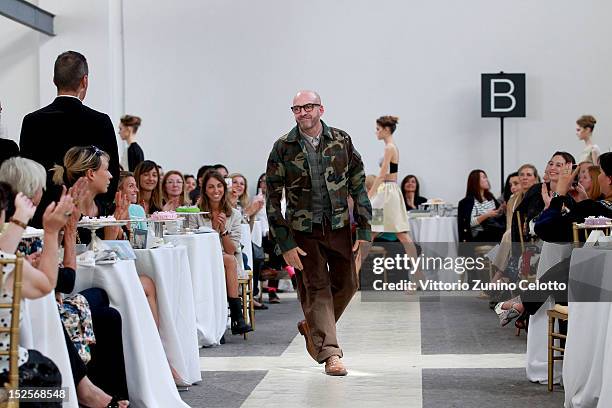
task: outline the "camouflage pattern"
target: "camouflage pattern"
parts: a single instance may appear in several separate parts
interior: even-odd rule
[[[281,252],[285,252],[297,246],[291,231],[312,232],[312,187],[310,170],[307,158],[306,142],[300,135],[297,126],[275,142],[267,163],[266,177],[267,191],[266,208],[271,233]],[[371,205],[365,189],[365,175],[360,155],[354,148],[349,135],[341,130],[329,127],[322,121],[323,129],[321,140],[322,155],[325,168],[325,180],[332,207],[331,229],[339,229],[350,224],[347,199],[349,195],[354,198],[354,218],[357,225],[357,239],[371,240]],[[281,213],[281,201],[283,189],[285,189],[287,206],[284,218]]]

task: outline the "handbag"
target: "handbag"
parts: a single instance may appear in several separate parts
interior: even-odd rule
[[[79,293],[78,294],[65,298],[62,304],[58,303],[58,308],[62,322],[70,338],[82,361],[86,364],[91,360],[91,351],[89,346],[96,342],[93,330],[93,326],[91,312],[87,299]]]

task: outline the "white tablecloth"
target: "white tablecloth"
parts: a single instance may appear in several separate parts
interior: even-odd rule
[[[592,248],[574,249],[571,260],[569,288],[569,310],[568,331],[563,369],[563,376],[565,392],[565,407],[579,408],[600,407],[612,407],[612,303],[610,297],[612,290],[612,251]],[[585,283],[591,294],[594,288],[601,288],[604,297],[602,302],[573,302],[574,294],[579,291],[584,293]],[[596,300],[593,298],[581,298],[587,300]]]
[[[529,329],[527,335],[527,350],[526,355],[527,359],[526,372],[527,378],[533,382],[547,383],[548,375],[548,351],[547,347],[548,321],[546,311],[554,307],[554,302],[550,297],[533,316],[530,316],[529,323]],[[571,255],[574,244],[558,244],[545,242],[542,248],[537,270],[536,277],[539,278],[553,266]],[[555,383],[560,383],[563,361],[556,361],[553,378]]]
[[[75,288],[76,292],[92,287],[103,288],[108,294],[111,306],[115,308],[120,312],[122,319],[122,335],[127,381],[130,398],[130,407],[145,408],[189,407],[181,399],[175,386],[159,334],[151,313],[133,261],[118,261],[117,263],[92,267],[78,266]]]
[[[262,222],[260,221],[254,221],[252,230],[251,231],[251,235],[252,243],[260,247],[262,246],[262,242],[264,234],[268,231],[264,231],[264,227]]]
[[[424,253],[428,256],[436,256],[456,258],[458,254],[457,251],[458,233],[457,222],[457,217],[427,216],[409,216],[410,232],[414,241],[420,245]],[[453,269],[443,270],[427,271],[427,277],[436,279],[442,282],[457,282],[461,277]]]
[[[147,275],[155,282],[160,325],[159,331],[167,358],[184,382],[193,383],[201,381],[198,340],[192,282],[187,250],[183,245],[175,248],[141,249],[135,251],[137,257],[136,262],[136,268],[139,274]]]
[[[225,282],[225,275],[222,252],[220,241],[217,233],[206,233],[202,234],[176,235],[166,235],[164,239],[177,245],[184,245],[187,249],[191,274],[198,335],[198,342],[200,346],[207,346],[218,345],[221,338],[225,332],[227,325],[228,312],[227,307],[227,294]]]
[[[248,265],[252,270],[253,266],[252,242],[250,226],[247,224],[241,224],[241,238],[240,242],[243,246],[242,251],[246,256],[248,261]],[[245,267],[246,270],[246,264]]]
[[[78,408],[78,402],[69,359],[58,310],[55,299],[54,292],[52,292],[43,297],[35,300],[25,299],[22,311],[22,321],[20,329],[20,343],[23,347],[36,350],[52,360],[58,367],[62,376],[62,387],[66,387],[69,389],[68,402],[63,402],[63,407]]]

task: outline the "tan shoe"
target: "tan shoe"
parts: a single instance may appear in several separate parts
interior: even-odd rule
[[[318,354],[311,336],[309,326],[306,320],[302,320],[297,323],[298,332],[305,337],[306,347],[307,351],[312,358],[316,361],[316,358]]]
[[[325,367],[325,374],[332,376],[346,376],[348,372],[345,367],[341,360],[338,356],[335,355],[330,357],[326,360]]]

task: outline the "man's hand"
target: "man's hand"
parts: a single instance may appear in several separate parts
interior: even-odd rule
[[[300,248],[296,247],[283,253],[283,257],[285,261],[288,265],[293,267],[298,270],[303,271],[303,266],[299,257],[308,255]]]

